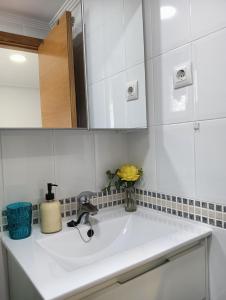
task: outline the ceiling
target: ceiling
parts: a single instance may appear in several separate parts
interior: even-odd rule
[[[21,51],[15,50],[10,49],[0,48],[0,87],[5,86],[21,87],[34,88],[39,88],[39,70],[38,55],[35,53]],[[18,63],[10,61],[10,56],[14,54],[19,54],[23,55],[27,60],[23,63]]]
[[[1,0],[0,3],[0,11],[8,12],[8,13],[20,15],[26,17],[34,18],[40,20],[47,22],[49,22],[54,16],[60,8],[66,1],[67,0],[12,0]]]

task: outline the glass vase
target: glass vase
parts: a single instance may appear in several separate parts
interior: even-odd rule
[[[125,189],[125,196],[126,194],[125,203],[125,210],[128,212],[135,212],[137,210],[137,206],[135,198],[135,191],[134,187],[129,187]]]

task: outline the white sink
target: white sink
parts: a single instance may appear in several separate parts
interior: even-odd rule
[[[101,210],[92,220],[95,234],[92,240],[88,243],[84,243],[81,239],[77,230],[73,228],[68,228],[64,222],[62,232],[51,235],[45,235],[40,232],[39,226],[33,227],[32,236],[26,239],[15,241],[10,239],[7,233],[3,233],[2,239],[5,246],[17,261],[37,290],[43,299],[52,300],[66,299],[76,294],[112,279],[139,266],[149,263],[173,253],[178,250],[187,247],[211,234],[211,229],[208,225],[203,225],[165,214],[156,212],[146,208],[139,208],[137,212],[133,213],[126,213],[123,207],[115,207]],[[86,235],[88,227],[81,226],[82,235]]]
[[[132,249],[160,238],[161,239],[170,234],[174,233],[180,229],[173,224],[157,223],[155,219],[146,217],[146,219],[142,213],[127,214],[123,212],[118,214],[108,213],[103,216],[91,219],[93,224],[94,235],[90,242],[86,243],[82,240],[77,229],[71,228],[68,230],[46,238],[43,238],[37,241],[39,245],[55,258],[59,264],[68,270],[74,269],[89,264],[118,253]],[[89,227],[84,225],[79,227],[82,235],[88,241],[87,232]]]

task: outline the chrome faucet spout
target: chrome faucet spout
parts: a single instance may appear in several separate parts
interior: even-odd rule
[[[77,199],[78,201],[78,218],[77,223],[80,224],[86,224],[90,223],[89,219],[90,215],[96,215],[98,211],[97,207],[92,204],[91,202],[92,196],[93,198],[96,194],[92,192],[86,191],[88,192],[83,192],[79,195]]]

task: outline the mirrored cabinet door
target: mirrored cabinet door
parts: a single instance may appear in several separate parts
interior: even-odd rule
[[[4,32],[0,32],[0,128],[22,128],[115,129],[147,128],[146,109],[146,94],[143,23],[143,11],[142,0],[75,0],[70,7],[70,11],[61,10],[60,14],[51,25],[49,32],[45,38],[41,39]]]
[[[84,0],[84,13],[86,40],[87,64],[87,80],[90,123],[91,128],[125,129],[136,128],[144,128],[147,126],[146,113],[146,95],[145,78],[144,55],[143,11],[142,0]]]
[[[81,4],[77,4],[73,12],[77,19],[72,17],[72,13],[67,11],[60,17],[49,32],[46,38],[42,40],[30,37],[3,32],[0,33],[0,128],[74,128],[87,128],[87,112],[85,78],[82,16],[81,17],[82,8]]]

